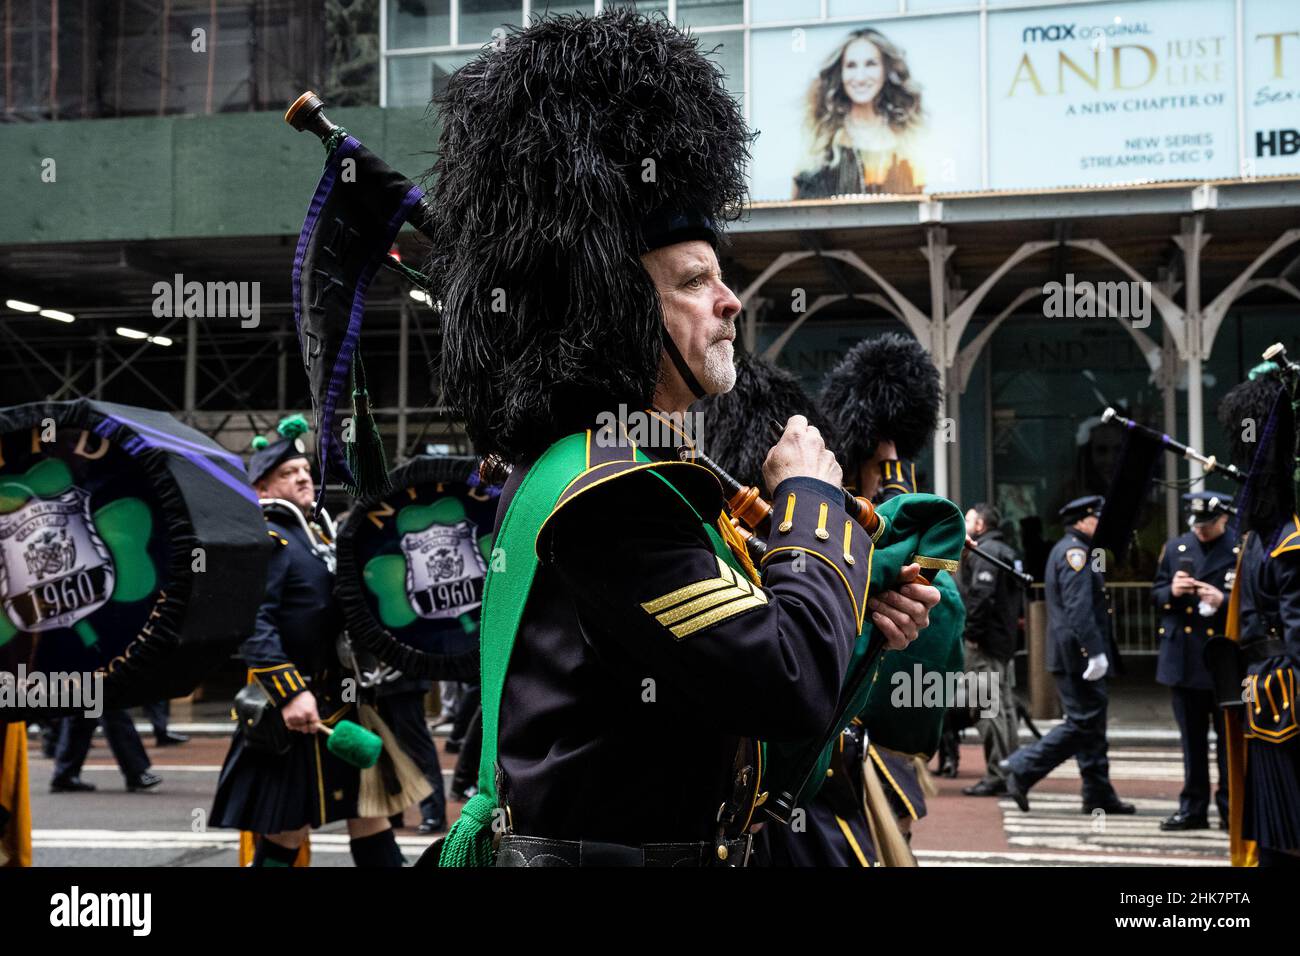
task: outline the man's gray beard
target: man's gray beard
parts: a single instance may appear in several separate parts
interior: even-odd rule
[[[734,351],[731,341],[722,340],[709,347],[706,351],[701,385],[708,394],[714,395],[728,392],[734,387],[736,379],[736,368],[734,362]]]

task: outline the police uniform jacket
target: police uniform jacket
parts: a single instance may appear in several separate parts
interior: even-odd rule
[[[1163,685],[1199,689],[1212,689],[1213,683],[1203,657],[1205,643],[1210,638],[1224,634],[1228,607],[1229,577],[1234,570],[1239,550],[1236,537],[1228,531],[1207,545],[1202,545],[1193,532],[1189,531],[1170,540],[1162,549],[1152,589],[1152,597],[1157,609],[1159,649],[1156,680]],[[1173,595],[1172,582],[1182,560],[1192,559],[1191,577],[1224,591],[1224,600],[1213,616],[1205,617],[1199,613],[1199,597],[1195,594]]]
[[[1022,603],[1022,590],[1012,576],[975,554],[965,553],[962,559],[958,582],[966,610],[964,639],[976,645],[996,660],[1007,661],[1014,655]],[[1014,566],[1018,556],[1003,539],[1001,531],[993,528],[977,538],[978,548]]]
[[[276,543],[269,562],[264,599],[258,612],[253,633],[241,645],[241,652],[251,673],[279,706],[307,688],[305,679],[337,664],[335,643],[342,629],[342,616],[333,594],[334,574],[324,558],[313,549],[311,540],[296,517],[269,507],[266,513],[269,534]]]
[[[588,470],[569,487],[590,483],[580,493],[564,496],[546,523],[546,541],[515,640],[500,707],[497,790],[513,832],[526,836],[623,844],[712,840],[720,808],[733,792],[742,739],[799,740],[820,735],[829,723],[866,607],[871,539],[844,513],[841,490],[811,478],[790,478],[775,489],[772,531],[759,585],[718,558],[701,521],[719,517],[723,501],[714,477],[692,466],[664,470],[671,487],[650,469],[620,460],[631,452],[589,442]],[[517,466],[500,496],[499,524],[527,469]],[[647,447],[645,454],[665,459],[670,456]]]
[[[1109,609],[1104,589],[1104,575],[1094,569],[1091,538],[1074,529],[1068,529],[1050,552],[1045,570],[1045,583],[1048,614],[1048,669],[1051,673],[1082,675],[1089,657],[1108,653],[1113,666],[1116,660],[1111,646]]]

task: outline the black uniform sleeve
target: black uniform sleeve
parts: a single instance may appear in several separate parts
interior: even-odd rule
[[[842,493],[821,482],[784,481],[774,494],[773,531],[762,565],[762,587],[718,557],[699,518],[659,481],[628,478],[588,492],[566,506],[551,541],[551,559],[578,610],[585,638],[601,656],[668,685],[702,723],[725,732],[776,740],[799,739],[822,732],[830,720],[864,615],[871,554],[870,537],[841,509]]]
[[[1092,569],[1090,556],[1085,559],[1084,567],[1077,571],[1068,566],[1059,571],[1060,592],[1066,621],[1086,656],[1091,657],[1108,652],[1109,643],[1108,635],[1099,624],[1094,598],[1094,576],[1098,573]]]
[[[285,651],[280,637],[279,624],[281,611],[280,599],[289,570],[290,562],[287,540],[277,532],[270,531],[271,536],[277,543],[269,561],[264,599],[258,610],[252,635],[242,642],[240,651],[253,676],[277,705],[282,705],[306,689],[306,684]]]
[[[1300,648],[1300,549],[1292,549],[1268,558],[1271,581],[1271,587],[1276,588],[1281,632],[1278,636],[1294,648]]]
[[[971,563],[968,583],[963,595],[966,613],[965,640],[982,647],[986,645],[998,601],[998,579],[1001,572],[985,561],[973,555],[968,555],[964,558]]]
[[[915,463],[907,459],[892,459],[881,462],[882,476],[882,483],[876,498],[877,503],[882,503],[901,494],[913,494],[917,492]]]

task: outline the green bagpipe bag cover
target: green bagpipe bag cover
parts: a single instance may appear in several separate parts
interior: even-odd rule
[[[907,651],[884,651],[865,679],[855,687],[841,690],[853,694],[844,719],[828,738],[798,742],[768,742],[765,749],[768,772],[764,789],[774,792],[791,791],[801,782],[792,778],[812,747],[821,752],[807,790],[796,796],[801,805],[814,798],[831,760],[831,747],[852,718],[868,707],[874,687],[899,670],[909,669],[919,661],[926,665],[935,660],[950,664],[954,654],[960,667],[964,610],[951,577],[937,572],[956,571],[966,538],[964,515],[952,501],[926,493],[897,495],[877,507],[877,513],[885,524],[876,541],[872,557],[869,596],[887,589],[897,581],[901,569],[909,563],[920,563],[923,574],[941,589],[942,603],[930,612],[931,623]],[[866,654],[875,630],[869,614],[857,639],[848,672],[852,675],[859,660]],[[906,711],[894,720],[903,723],[918,716]]]
[[[902,753],[932,756],[938,746],[949,701],[945,697],[949,674],[960,674],[964,667],[964,642],[965,608],[953,577],[948,571],[939,571],[932,582],[941,591],[941,602],[930,613],[930,624],[907,649],[885,653],[874,670],[865,706],[859,715],[872,742]],[[939,690],[937,701],[934,692],[936,685]]]

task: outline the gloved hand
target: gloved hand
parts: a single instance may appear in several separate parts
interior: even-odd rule
[[[1107,656],[1103,653],[1090,657],[1082,676],[1085,681],[1094,681],[1099,680],[1105,676],[1108,671],[1109,666]]]

